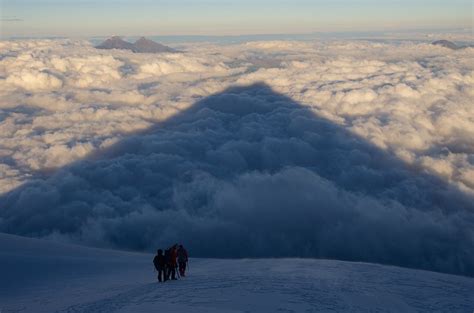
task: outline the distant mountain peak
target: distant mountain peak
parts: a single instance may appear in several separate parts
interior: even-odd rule
[[[178,52],[171,48],[148,39],[144,37],[141,37],[133,44],[124,40],[119,36],[113,36],[106,40],[95,48],[100,49],[111,49],[130,50],[136,53],[173,53]]]
[[[462,47],[460,47],[454,43],[450,41],[446,40],[438,40],[433,42],[432,41],[432,45],[434,45],[444,47],[449,49],[456,50],[460,49]]]
[[[175,50],[171,48],[153,41],[148,39],[144,37],[140,37],[134,44],[134,52],[143,53],[171,53],[176,52]]]
[[[116,49],[129,50],[133,50],[133,44],[130,43],[122,39],[121,37],[117,36],[113,36],[102,43],[95,48],[99,49]]]

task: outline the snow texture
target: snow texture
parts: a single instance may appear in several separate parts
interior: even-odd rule
[[[339,261],[300,259],[254,259],[230,260],[191,259],[189,275],[185,279],[159,284],[152,269],[152,255],[102,250],[53,243],[1,234],[0,239],[0,274],[2,281],[0,288],[0,308],[3,313],[21,312],[30,313],[128,312],[133,313],[162,311],[171,312],[329,312],[462,312],[471,313],[474,307],[474,279],[465,277],[372,264],[343,262]]]

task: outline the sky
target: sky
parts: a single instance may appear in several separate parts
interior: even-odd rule
[[[223,0],[135,0],[78,0],[74,1],[62,0],[2,0],[0,32],[3,37],[67,36],[72,37],[122,35],[128,36],[143,35],[231,35],[258,34],[281,34],[323,32],[371,31],[419,29],[451,29],[456,28],[473,29],[473,0],[321,0],[241,0],[237,1]]]

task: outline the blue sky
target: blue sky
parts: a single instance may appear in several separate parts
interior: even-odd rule
[[[323,32],[416,29],[471,28],[473,16],[473,0],[467,0],[291,0],[241,0],[237,1],[223,0],[200,1],[196,0],[85,0],[1,0],[1,36],[104,36],[115,34],[126,35],[222,35]]]

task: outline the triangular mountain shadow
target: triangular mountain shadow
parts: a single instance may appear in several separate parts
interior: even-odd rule
[[[201,100],[188,109],[140,134],[132,135],[111,147],[59,170],[48,178],[32,181],[0,197],[0,231],[22,235],[47,237],[84,243],[90,245],[149,251],[176,242],[184,242],[194,256],[209,257],[312,257],[383,263],[467,275],[474,275],[473,199],[437,177],[420,172],[338,125],[316,115],[306,107],[260,83],[249,86],[231,88]]]

